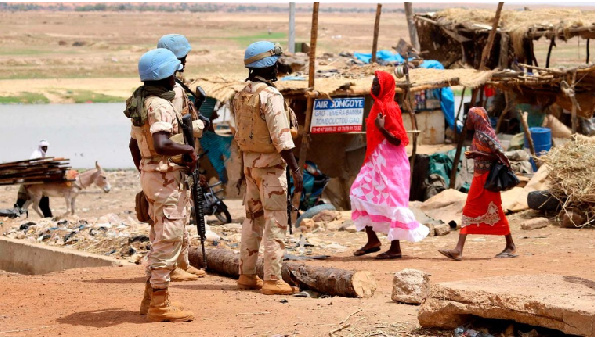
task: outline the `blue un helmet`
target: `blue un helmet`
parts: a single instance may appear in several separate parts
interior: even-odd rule
[[[138,65],[138,69],[141,81],[155,81],[167,78],[173,75],[179,68],[181,63],[177,58],[175,54],[169,50],[163,48],[159,48],[146,52],[140,59]]]
[[[190,52],[192,48],[187,39],[184,35],[176,34],[169,34],[161,37],[158,42],[157,48],[163,48],[167,49],[171,51],[175,54],[178,59],[180,59],[184,57]]]
[[[261,41],[250,44],[245,51],[244,63],[246,68],[267,68],[273,66],[277,61],[282,54],[282,49],[280,45],[267,41]]]

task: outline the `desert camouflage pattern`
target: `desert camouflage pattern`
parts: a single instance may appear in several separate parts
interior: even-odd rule
[[[256,274],[256,264],[260,246],[263,236],[265,237],[264,244],[264,280],[276,280],[281,279],[281,268],[285,247],[284,242],[287,226],[287,184],[284,165],[274,167],[260,168],[252,167],[250,163],[245,163],[244,169],[246,184],[246,191],[244,199],[246,215],[242,228],[242,235],[240,249],[240,263],[239,270],[240,274],[251,275]]]
[[[148,113],[148,119],[146,124],[140,127],[132,125],[130,136],[137,141],[142,158],[140,165],[140,170],[150,172],[173,172],[182,170],[184,167],[172,162],[168,156],[163,156],[156,153],[153,143],[152,134],[158,132],[165,132],[171,137],[181,133],[177,118],[177,114],[171,102],[156,96],[150,96],[145,99],[144,106]]]
[[[190,202],[187,191],[182,188],[184,176],[182,171],[167,172],[155,172],[141,171],[142,188],[148,200],[149,206],[149,214],[153,225],[150,235],[151,249],[148,255],[148,267],[147,272],[153,289],[162,289],[168,287],[169,280],[169,274],[177,265],[177,261],[182,251],[185,225],[189,220],[188,206]]]
[[[262,156],[263,167],[271,167],[279,165],[282,161],[279,153],[283,150],[288,150],[294,148],[290,126],[290,120],[289,111],[285,106],[283,97],[276,88],[269,86],[261,82],[248,82],[244,88],[233,97],[233,110],[235,122],[235,131],[234,138],[239,147],[243,152],[267,154],[273,154],[273,156]],[[266,158],[274,159],[272,162],[264,162]]]
[[[248,82],[245,88],[234,97],[235,138],[237,144],[242,150],[243,166],[246,183],[244,201],[246,212],[246,218],[243,224],[240,251],[239,274],[256,275],[256,264],[261,243],[264,235],[264,259],[263,276],[264,280],[281,280],[281,268],[285,247],[284,242],[287,225],[287,184],[285,172],[286,164],[280,155],[280,151],[293,149],[294,145],[290,131],[290,120],[285,108],[283,96],[276,89],[259,82]],[[251,134],[256,137],[254,130],[262,130],[268,134],[262,140],[271,144],[272,151],[265,153],[252,151],[245,147],[248,143],[246,138]],[[247,104],[257,99],[259,104]],[[246,118],[251,114],[258,118]]]
[[[185,175],[182,167],[170,161],[168,157],[158,155],[154,150],[152,134],[158,132],[166,132],[171,137],[180,133],[176,112],[172,104],[168,101],[152,95],[145,100],[144,105],[148,113],[147,123],[141,127],[132,126],[131,137],[136,139],[142,156],[141,167],[141,185],[148,202],[151,227],[150,235],[151,249],[148,255],[148,263],[147,274],[153,289],[167,289],[170,280],[169,274],[176,267],[183,245],[185,226],[189,219],[189,208],[190,202],[189,193],[184,188]]]

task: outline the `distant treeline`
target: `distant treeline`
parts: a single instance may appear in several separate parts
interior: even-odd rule
[[[53,4],[35,3],[12,3],[0,2],[0,10],[5,11],[55,10],[56,11],[79,11],[83,12],[94,11],[150,11],[173,12],[222,12],[233,13],[241,12],[243,13],[286,12],[290,9],[287,5],[279,6],[257,6],[250,4],[229,4],[225,3],[221,4],[209,3],[108,3],[72,4],[66,5],[62,3]],[[375,13],[376,9],[376,4],[371,8],[343,7],[328,7],[322,3],[318,12],[325,13]],[[385,3],[382,8],[382,12],[387,13],[404,13],[404,9],[396,8],[386,8]],[[300,6],[296,5],[296,12],[301,13],[312,13],[312,6]],[[439,8],[415,8],[413,12],[418,13],[430,12],[439,10]]]

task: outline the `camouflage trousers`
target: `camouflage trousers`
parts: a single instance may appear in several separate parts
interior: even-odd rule
[[[239,273],[247,275],[256,274],[256,266],[260,245],[264,235],[264,252],[263,279],[268,280],[276,280],[281,279],[281,268],[285,247],[284,242],[287,226],[287,182],[284,168],[279,167],[265,168],[259,168],[245,167],[246,192],[244,199],[246,214],[246,218],[242,226],[242,235],[240,249],[240,258]]]
[[[185,228],[188,218],[188,212],[189,198],[186,190],[182,188],[183,173],[179,171],[167,172],[155,172],[141,171],[141,178],[142,188],[149,204],[149,215],[153,224],[150,233],[151,249],[148,255],[148,267],[146,271],[153,289],[162,289],[167,288],[170,280],[169,273],[175,268],[183,246]]]
[[[188,255],[190,241],[188,232],[184,227],[182,244],[181,251],[177,259],[176,266],[184,270],[188,269],[190,265]],[[154,222],[150,219],[149,223],[151,227],[149,237],[151,243],[154,239]]]

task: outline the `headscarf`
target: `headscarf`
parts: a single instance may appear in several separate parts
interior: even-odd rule
[[[46,157],[46,151],[41,147],[47,147],[49,146],[49,142],[46,140],[41,140],[39,144],[38,143],[38,148],[35,150],[34,151],[30,157],[30,159],[41,158]]]
[[[491,124],[487,113],[485,109],[481,107],[474,107],[468,110],[468,119],[467,124],[473,125],[475,133],[472,144],[473,150],[489,153],[494,153],[496,148],[501,148],[500,143]]]
[[[384,126],[387,131],[396,138],[400,140],[403,146],[408,145],[408,137],[403,124],[400,107],[394,100],[396,83],[392,75],[384,71],[376,71],[375,74],[379,80],[380,90],[378,97],[371,92],[374,102],[368,117],[366,125],[367,135],[367,147],[365,161],[366,162],[381,142],[386,138],[377,127],[375,121],[380,112],[386,117]]]

